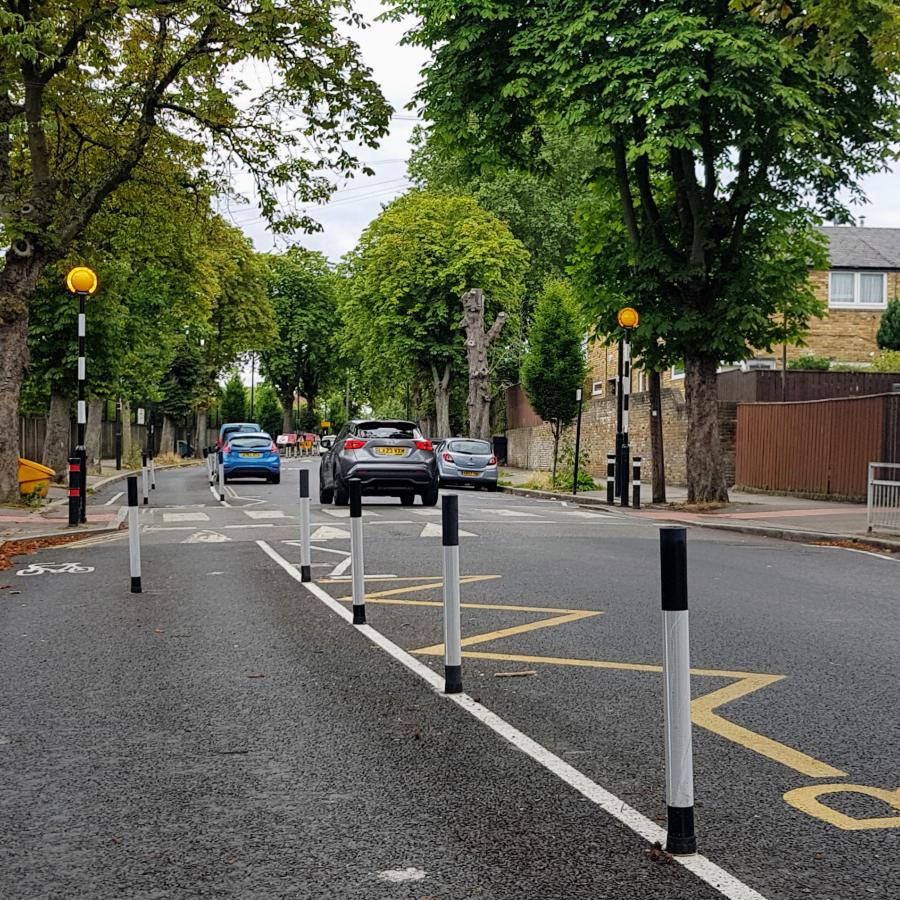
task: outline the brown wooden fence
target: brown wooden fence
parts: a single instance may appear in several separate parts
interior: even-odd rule
[[[784,373],[780,370],[731,371],[720,373],[717,378],[719,401],[743,403],[788,401],[793,402],[863,396],[892,392],[894,383],[900,383],[900,373],[807,371],[789,369]]]
[[[736,454],[736,485],[742,488],[858,500],[865,499],[868,462],[900,462],[900,393],[853,398],[792,403],[738,404]]]

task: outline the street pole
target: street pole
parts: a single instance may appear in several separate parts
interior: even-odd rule
[[[252,420],[254,416],[254,399],[255,377],[255,353],[251,353],[251,384],[250,407],[250,414],[249,418]]]
[[[577,495],[578,484],[580,446],[581,430],[582,408],[582,388],[576,389],[576,397],[578,404],[576,431],[575,450],[573,472],[573,495]]]
[[[629,481],[630,459],[629,430],[631,379],[631,358],[630,329],[626,329],[626,336],[622,342],[622,355],[621,359],[622,373],[621,391],[622,429],[620,451],[620,458],[617,464],[617,475],[619,479],[619,493],[621,506],[629,507]]]
[[[122,464],[122,400],[119,396],[116,401],[115,414],[115,466],[117,471],[121,470]]]
[[[622,453],[623,393],[623,367],[624,351],[623,346],[624,342],[621,338],[618,343],[616,393],[616,430],[615,453],[615,468],[614,472],[615,484],[614,493],[615,497],[621,497],[621,486],[623,474]]]
[[[87,295],[96,292],[98,282],[96,274],[88,267],[78,266],[69,271],[66,277],[66,284],[69,291],[78,296],[78,358],[77,367],[78,389],[77,414],[77,445],[74,453],[80,459],[78,511],[78,521],[82,523],[86,522],[86,484],[87,474],[85,441],[86,419],[85,385],[86,373],[86,312],[85,303]]]

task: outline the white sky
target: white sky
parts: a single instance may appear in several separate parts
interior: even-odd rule
[[[257,250],[266,251],[295,243],[320,251],[334,261],[353,248],[366,225],[378,215],[383,205],[407,190],[406,163],[411,150],[409,140],[416,122],[414,113],[406,109],[420,79],[419,72],[428,57],[423,49],[399,45],[406,28],[403,24],[375,22],[383,8],[379,0],[356,0],[355,6],[371,26],[354,34],[365,60],[394,111],[389,134],[377,150],[363,150],[359,156],[375,170],[375,176],[361,176],[341,186],[327,204],[309,207],[309,212],[323,227],[323,231],[312,235],[298,234],[291,238],[274,238],[267,230],[264,222],[256,209],[247,207],[231,214],[230,219],[251,237]],[[900,227],[900,174],[886,173],[865,179],[863,185],[871,202],[867,207],[853,209],[854,215],[865,215],[865,225],[871,227]]]

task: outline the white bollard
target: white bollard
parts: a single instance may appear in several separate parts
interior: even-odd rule
[[[140,526],[138,502],[138,480],[136,474],[127,477],[128,526],[131,593],[142,593],[141,574],[140,541]]]
[[[686,529],[682,527],[662,527],[660,531],[661,591],[664,645],[663,668],[665,687],[665,745],[667,824],[667,851],[674,854],[692,854],[697,850],[694,822],[689,636],[686,549]]]
[[[366,624],[363,542],[361,498],[361,482],[357,479],[350,479],[349,486],[351,538],[353,625]]]
[[[225,469],[223,459],[223,453],[220,449],[217,454],[218,495],[219,500],[224,502],[225,498]]]
[[[309,478],[310,474],[308,469],[301,469],[299,473],[300,507],[301,564],[301,582],[311,582],[311,552],[310,529],[310,505]]]
[[[445,663],[445,694],[462,693],[461,654],[461,623],[458,524],[458,495],[445,495],[442,499],[443,591],[443,612]]]
[[[150,483],[151,489],[156,490],[155,473],[154,451],[150,449],[149,456],[149,461]]]
[[[142,451],[141,485],[142,491],[143,505],[147,505],[149,501],[149,483],[148,460],[148,455],[146,451]]]

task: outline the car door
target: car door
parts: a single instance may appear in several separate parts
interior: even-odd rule
[[[323,458],[320,471],[320,476],[325,478],[324,483],[326,488],[333,489],[335,485],[335,471],[337,464],[339,452],[343,445],[343,442],[350,430],[350,424],[348,423],[341,429],[335,437],[332,445]]]

